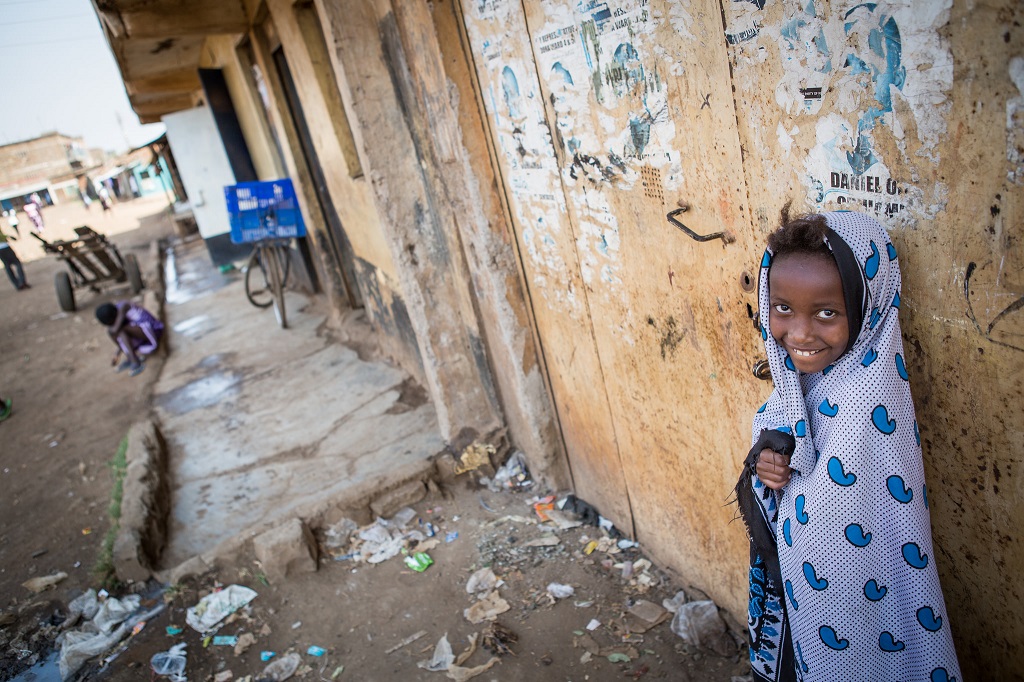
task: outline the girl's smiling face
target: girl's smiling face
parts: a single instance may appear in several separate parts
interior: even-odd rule
[[[829,257],[814,254],[786,253],[773,260],[769,274],[769,325],[772,336],[789,353],[795,367],[800,371],[807,374],[819,372],[840,358],[845,351],[849,340],[849,330],[841,278],[835,262]]]

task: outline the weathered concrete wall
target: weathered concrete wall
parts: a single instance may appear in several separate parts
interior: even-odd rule
[[[388,2],[335,3],[316,2],[347,109],[365,175],[369,178],[380,222],[395,264],[423,363],[426,385],[436,408],[443,438],[457,446],[500,425],[500,412],[480,343],[480,332],[469,291],[468,272],[453,211],[440,180],[439,164],[450,156],[452,127],[430,128],[431,101],[420,98],[416,76],[428,75],[402,41],[412,39],[411,49],[418,48],[417,25],[398,21]]]
[[[640,538],[655,556],[741,617],[745,610],[746,541],[725,503],[748,445],[750,415],[771,389],[748,374],[761,349],[748,319],[756,303],[751,284],[763,244],[787,198],[810,210],[844,207],[875,211],[890,230],[901,256],[905,285],[904,328],[922,430],[937,553],[953,628],[967,671],[984,661],[996,678],[1014,677],[1024,629],[1014,612],[1020,596],[1013,568],[1023,563],[1024,486],[1014,482],[1021,464],[1022,304],[1020,212],[1024,177],[1024,68],[1019,5],[1006,0],[955,8],[941,1],[844,4],[822,2],[628,1],[584,5],[556,0],[529,0],[524,3],[461,2],[500,178],[506,193],[578,492]],[[679,201],[691,207],[680,219],[700,234],[728,230],[730,241],[696,243],[664,222]]]

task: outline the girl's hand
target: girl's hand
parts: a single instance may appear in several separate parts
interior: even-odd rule
[[[760,452],[756,466],[756,472],[759,479],[768,487],[774,490],[780,490],[788,484],[791,474],[789,466],[789,457],[766,448]]]

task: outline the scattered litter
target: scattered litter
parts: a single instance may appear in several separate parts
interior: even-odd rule
[[[425,528],[427,537],[434,537],[437,533],[437,529],[431,522],[427,522]]]
[[[533,504],[533,508],[539,519],[543,522],[549,521],[549,517],[546,513],[555,509],[554,500],[553,496],[548,496],[538,501]]]
[[[298,653],[292,652],[267,665],[258,678],[261,682],[283,682],[293,676],[301,663],[301,659]]]
[[[239,637],[234,649],[234,654],[236,657],[240,656],[254,644],[256,643],[256,637],[251,633],[244,633]]]
[[[592,539],[585,547],[583,551],[585,555],[590,555],[597,549],[598,545],[598,541]]]
[[[358,530],[358,526],[355,521],[346,517],[341,519],[336,523],[325,530],[324,533],[325,538],[324,545],[328,550],[342,548],[347,546],[353,534]]]
[[[691,602],[680,607],[673,618],[671,625],[672,631],[687,643],[695,647],[709,649],[720,655],[728,655],[734,647],[733,643],[726,630],[726,626],[718,612],[718,608],[712,600]]]
[[[315,645],[312,645],[307,648],[306,654],[317,657],[323,657],[327,652],[327,650]]]
[[[496,657],[492,657],[487,663],[471,668],[465,668],[452,664],[447,670],[447,677],[458,682],[464,682],[485,672],[494,666],[500,660]]]
[[[594,605],[593,600],[588,600],[584,601],[577,601],[573,603],[576,608],[588,608]]]
[[[670,617],[670,613],[665,608],[652,602],[640,599],[627,608],[626,626],[630,633],[642,634],[665,621]]]
[[[213,637],[212,643],[216,646],[229,646],[233,647],[238,644],[238,637],[233,635],[219,635]]]
[[[511,645],[518,641],[518,635],[496,622],[491,622],[482,634],[482,646],[488,651],[498,656],[502,656],[508,654],[512,654]]]
[[[234,612],[251,602],[257,595],[255,591],[243,586],[235,584],[207,596],[200,600],[194,607],[190,607],[186,613],[186,622],[195,630],[201,634],[206,634],[210,631],[222,620]]]
[[[166,626],[165,631],[168,636],[174,636],[179,634],[183,632],[183,628],[176,626]]]
[[[522,544],[523,547],[549,547],[558,545],[562,541],[556,535],[545,535],[541,537],[533,539]]]
[[[62,581],[67,578],[67,574],[61,571],[47,576],[36,577],[23,582],[22,586],[34,593],[40,593],[50,588],[55,586]]]
[[[446,671],[453,663],[455,658],[446,634],[440,638],[435,647],[431,659],[427,661],[421,661],[417,663],[418,667],[434,672],[439,672]]]
[[[596,619],[592,619],[585,628],[589,631],[593,631],[601,626],[601,622]]]
[[[672,599],[664,599],[662,602],[663,607],[668,611],[673,614],[677,612],[678,608],[686,603],[686,596],[684,591],[681,590],[676,593]]]
[[[460,666],[468,660],[477,649],[478,633],[473,633],[469,639],[469,646],[455,658],[453,665]]]
[[[276,656],[276,652],[270,651],[261,651],[260,656],[261,661],[264,662],[268,661]]]
[[[31,558],[35,559],[40,557],[48,553],[48,549],[41,549],[36,551],[31,554]]]
[[[499,614],[509,611],[510,605],[495,590],[469,608],[464,610],[464,617],[470,622],[474,624],[479,624],[486,620],[494,621]]]
[[[428,567],[434,563],[430,556],[423,552],[417,552],[412,555],[405,557],[404,561],[406,565],[416,572],[424,572]]]
[[[472,594],[492,591],[497,584],[497,578],[490,567],[486,567],[478,570],[472,574],[467,582],[466,589],[467,593]]]
[[[496,453],[494,446],[488,444],[474,443],[465,448],[460,457],[454,472],[457,475],[470,471],[475,470],[484,465],[490,465],[490,456]]]
[[[590,651],[585,651],[583,655],[581,656],[580,661],[582,665],[588,663],[592,660],[593,656]]]
[[[627,663],[631,661],[631,658],[627,655],[623,653],[615,652],[617,653],[612,653],[607,656],[608,660],[613,663]]]
[[[489,512],[494,513],[499,513],[491,507],[486,503],[481,495],[478,499],[482,508]]]
[[[409,507],[404,507],[393,515],[391,519],[387,521],[387,525],[395,526],[399,528],[403,528],[408,525],[411,520],[416,517],[416,511]]]
[[[344,665],[339,665],[334,671],[331,676],[330,680],[335,680],[343,673],[345,668]]]
[[[546,511],[547,520],[553,523],[558,530],[566,530],[578,527],[583,524],[572,515],[555,509]]]
[[[562,599],[570,597],[574,594],[574,589],[572,586],[558,583],[550,583],[547,587],[547,592],[555,599]]]
[[[500,492],[510,490],[519,491],[526,490],[533,486],[533,482],[530,478],[524,453],[516,450],[508,459],[502,467],[501,466],[487,486],[494,492]]]
[[[229,670],[224,670],[224,671],[217,673],[214,678],[214,682],[227,682],[233,678],[233,673]]]
[[[633,541],[626,539],[620,539],[617,543],[618,548],[624,550],[630,549],[639,547],[639,542]]]
[[[68,606],[70,625],[77,621],[79,617],[85,620],[92,620],[95,616],[99,609],[99,603],[95,589],[90,589],[71,601]]]
[[[187,657],[185,651],[186,643],[182,642],[173,646],[167,651],[155,654],[151,657],[150,664],[152,670],[156,675],[169,677],[175,682],[185,682],[186,678],[184,674],[187,662]]]
[[[450,543],[459,538],[459,531],[453,531],[447,533],[445,539],[445,543]]]
[[[419,639],[427,634],[427,630],[421,630],[407,637],[391,647],[384,653],[390,654]]]
[[[581,523],[585,525],[595,526],[599,525],[599,515],[596,508],[585,502],[570,494],[558,502],[558,509],[562,511],[571,513],[576,515]]]
[[[294,630],[298,629],[301,627],[302,623],[301,621],[297,621],[293,623],[292,622],[291,629]]]
[[[343,555],[334,556],[334,561],[342,561],[354,559],[359,556],[359,552],[351,552]]]

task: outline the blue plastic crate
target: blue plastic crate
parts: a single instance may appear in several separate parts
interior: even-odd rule
[[[233,243],[249,243],[266,239],[304,237],[306,232],[292,182],[289,178],[270,181],[241,183],[224,188],[230,224],[230,236]]]

